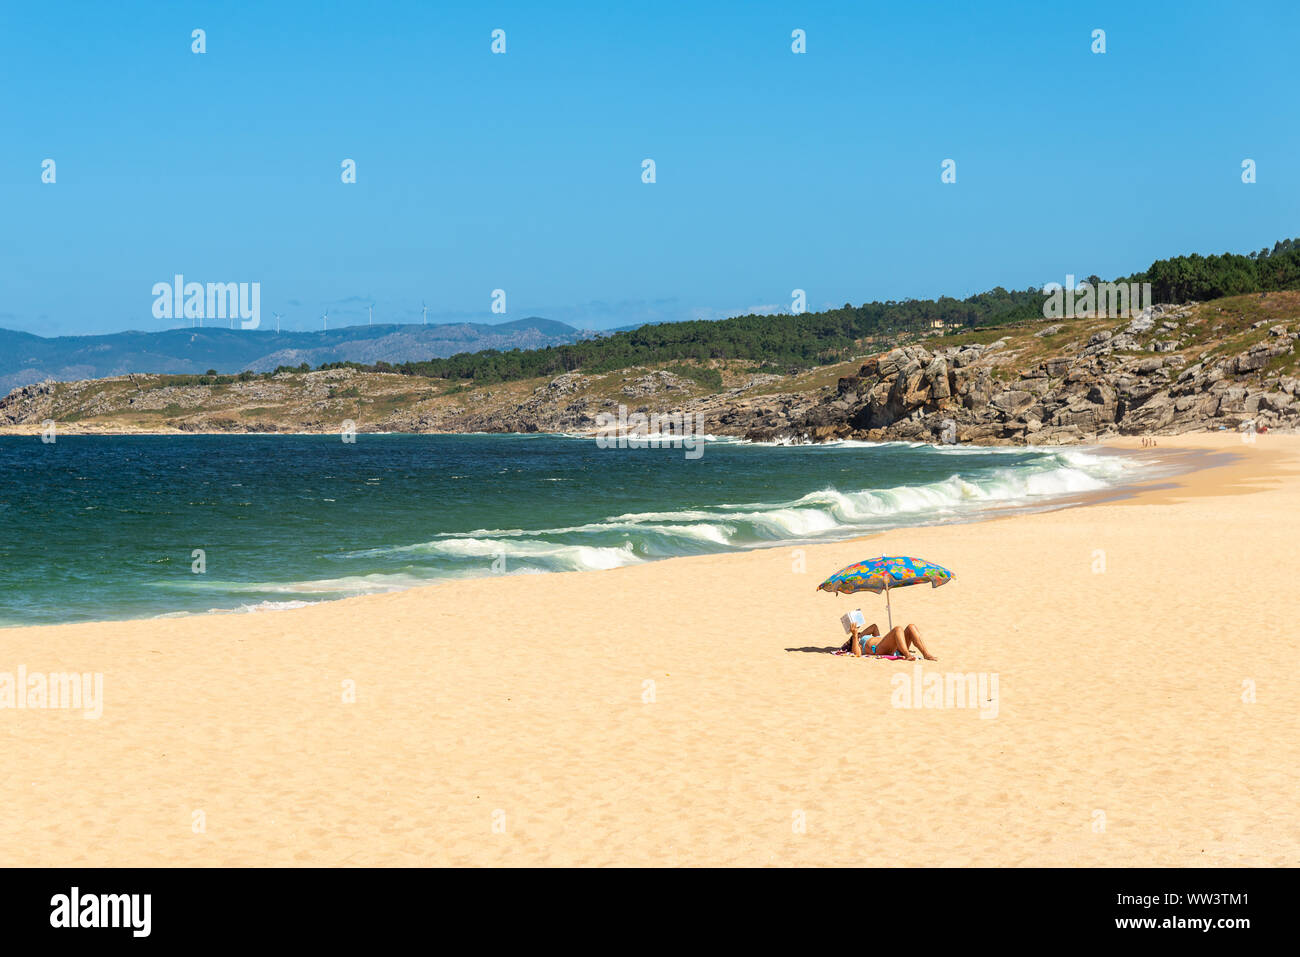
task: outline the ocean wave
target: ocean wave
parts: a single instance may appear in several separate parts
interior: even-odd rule
[[[407,573],[376,573],[330,578],[283,582],[261,581],[244,582],[215,579],[205,576],[155,582],[155,587],[190,592],[212,592],[225,594],[270,595],[352,595],[391,592],[429,583],[428,575]]]
[[[905,526],[970,521],[994,509],[1055,507],[1071,496],[1094,492],[1137,477],[1144,466],[1130,458],[1088,449],[1018,450],[965,449],[961,453],[992,456],[982,465],[929,482],[853,490],[827,486],[786,501],[742,502],[653,511],[625,512],[582,524],[543,528],[481,528],[466,532],[444,532],[426,541],[357,550],[330,557],[381,565],[398,561],[402,568],[347,576],[290,582],[228,582],[198,579],[172,582],[168,587],[195,589],[248,597],[235,611],[261,611],[341,597],[394,591],[445,579],[569,571],[609,570],[666,557],[750,549],[775,545],[839,540]],[[912,443],[874,443],[902,450]],[[1020,456],[1002,466],[995,456]]]
[[[503,559],[507,570],[523,566],[538,570],[586,570],[614,568],[660,557],[842,539],[903,526],[973,520],[991,509],[1048,507],[1071,496],[1098,491],[1133,477],[1140,465],[1128,458],[1085,450],[980,450],[976,454],[1032,456],[1031,460],[997,468],[995,460],[966,476],[956,473],[937,481],[878,489],[844,490],[828,486],[789,501],[737,503],[655,511],[625,512],[594,522],[551,528],[478,529],[460,533],[444,533],[429,541],[350,552],[347,557],[397,556],[459,566]],[[912,443],[874,443],[903,447]]]
[[[308,606],[317,603],[301,600],[275,602],[269,601],[242,604],[236,608],[219,608],[209,609],[209,613],[224,613],[229,614],[254,613],[268,611],[286,610]]]
[[[640,561],[630,541],[615,547],[559,543],[537,540],[462,537],[424,543],[424,549],[429,554],[457,558],[504,559],[506,571],[512,558],[546,566],[550,570],[598,570],[619,567]]]
[[[187,618],[202,614],[240,614],[295,609],[319,603],[319,601],[296,600],[288,601],[267,601],[244,603],[234,607],[215,607],[209,608],[204,611],[190,611],[168,612],[152,616],[156,619],[166,619]]]
[[[434,443],[447,457],[431,474],[422,440],[401,438],[354,467],[330,460],[325,468],[290,441],[274,460],[251,454],[232,468],[182,486],[161,513],[154,484],[108,483],[93,531],[105,541],[127,542],[120,576],[102,574],[98,564],[72,565],[62,574],[40,556],[17,576],[31,591],[10,590],[4,618],[28,621],[84,618],[106,608],[128,613],[276,610],[352,596],[394,592],[443,580],[622,568],[663,558],[848,539],[893,529],[974,520],[997,510],[1059,508],[1066,500],[1180,472],[1188,460],[1123,455],[1102,448],[980,448],[848,441],[798,449],[746,449],[744,440],[720,438],[702,466],[671,457],[607,456],[537,437],[477,439],[457,435]],[[235,513],[210,544],[221,557],[207,574],[189,574],[186,553],[173,543]],[[53,602],[42,589],[55,576],[64,592]],[[483,485],[482,490],[449,480],[453,474]],[[199,468],[192,460],[175,467]]]

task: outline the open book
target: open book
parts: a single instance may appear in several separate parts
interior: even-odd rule
[[[866,627],[864,615],[860,609],[855,609],[842,616],[841,620],[845,633],[851,635],[852,631],[851,626],[855,624],[860,632]]]

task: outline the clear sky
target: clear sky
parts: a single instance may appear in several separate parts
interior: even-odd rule
[[[48,335],[166,328],[152,313],[152,285],[182,272],[189,281],[261,282],[263,321],[275,309],[294,330],[363,322],[370,302],[377,321],[418,321],[422,300],[432,321],[503,321],[537,314],[591,328],[789,308],[792,289],[806,289],[809,309],[880,299],[970,294],[997,285],[1020,288],[1093,272],[1110,278],[1179,252],[1249,251],[1300,232],[1300,2],[885,3],[736,3],[122,2],[0,4],[0,326]],[[491,292],[506,290],[506,315],[491,314]],[[340,182],[342,160],[356,160],[357,183]],[[940,183],[943,160],[956,160],[957,183]],[[1241,162],[1256,160],[1257,183],[1241,183]],[[506,54],[491,53],[491,32],[506,30]],[[792,30],[806,30],[807,53],[792,53]],[[206,54],[191,52],[193,29],[206,30]],[[1106,30],[1106,53],[1091,52],[1093,29]],[[44,159],[56,160],[56,183],[41,183]],[[642,183],[643,159],[655,160],[657,183]]]

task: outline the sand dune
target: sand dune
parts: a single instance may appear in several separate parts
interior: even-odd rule
[[[104,714],[96,721],[65,710],[0,710],[6,813],[0,817],[0,865],[626,865],[1300,865],[1296,728],[1300,656],[1294,564],[1300,532],[1300,437],[1268,434],[1247,445],[1233,434],[1161,440],[1233,453],[1234,460],[1130,499],[965,525],[897,531],[852,542],[678,559],[610,571],[481,579],[278,612],[5,630],[0,670],[103,672]],[[920,664],[831,656],[842,637],[837,616],[857,605],[884,624],[883,599],[816,594],[815,583],[846,563],[882,552],[920,555],[956,571],[952,585],[896,592],[895,620],[917,622],[941,660]],[[996,698],[973,707],[896,707],[895,676],[922,675],[997,675]]]

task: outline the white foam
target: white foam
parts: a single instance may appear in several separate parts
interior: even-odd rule
[[[628,512],[577,525],[536,529],[479,529],[462,533],[444,533],[428,541],[362,550],[338,556],[344,558],[407,556],[412,563],[402,571],[288,583],[211,583],[214,589],[293,597],[288,602],[264,601],[241,607],[245,611],[290,606],[308,596],[335,597],[395,590],[446,578],[479,577],[498,571],[510,574],[613,569],[668,555],[756,548],[774,544],[835,540],[902,526],[974,520],[993,507],[1049,508],[1072,496],[1144,476],[1143,465],[1129,458],[1087,449],[963,449],[951,453],[1030,456],[1028,460],[1000,467],[995,459],[963,475],[959,472],[929,483],[847,491],[827,486],[790,501],[736,503],[660,511]],[[871,446],[917,447],[911,443],[843,443],[846,447]],[[924,446],[931,451],[949,452],[943,447]]]
[[[641,561],[635,554],[631,541],[616,547],[561,544],[539,541],[467,537],[424,543],[428,553],[457,557],[495,559],[504,556],[507,570],[512,559],[544,564],[552,570],[591,570],[615,568]]]

